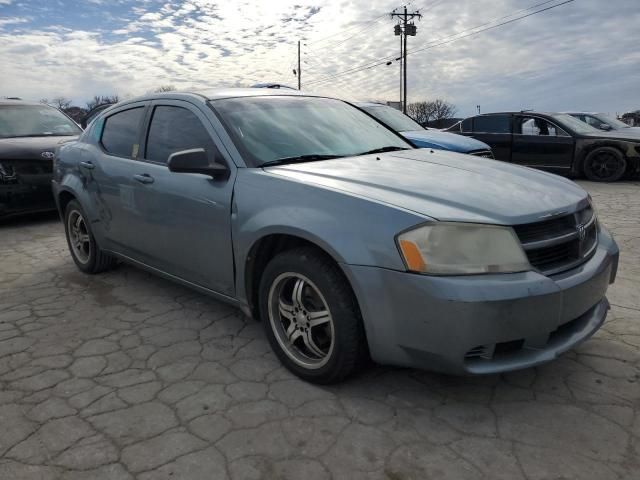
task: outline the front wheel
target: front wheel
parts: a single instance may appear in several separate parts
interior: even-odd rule
[[[71,255],[76,265],[82,272],[92,274],[101,272],[112,268],[115,264],[115,259],[100,250],[92,233],[86,216],[80,205],[76,200],[72,200],[67,205],[65,211],[65,230],[67,241]]]
[[[626,171],[627,167],[627,163],[624,157],[620,151],[611,147],[601,147],[588,154],[584,162],[584,174],[590,180],[600,182],[613,182],[622,178]]]
[[[261,278],[259,297],[261,315],[270,344],[284,366],[301,378],[316,383],[325,384],[338,382],[357,371],[367,357],[365,337],[358,305],[349,284],[337,265],[330,258],[311,248],[300,248],[280,253],[268,264]]]

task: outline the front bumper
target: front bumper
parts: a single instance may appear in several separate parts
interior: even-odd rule
[[[533,272],[510,274],[446,277],[427,276],[363,266],[342,265],[350,280],[360,304],[372,358],[379,363],[419,368],[457,374],[491,374],[529,367],[549,361],[591,336],[604,322],[608,308],[606,293],[609,284],[615,280],[619,251],[615,241],[603,228],[596,252],[587,262],[569,271],[549,277]]]
[[[48,166],[42,166],[40,162],[35,162],[38,168],[28,165],[34,172],[18,173],[9,171],[0,164],[0,218],[15,215],[32,212],[54,210],[55,204],[51,188],[52,173],[48,171]]]

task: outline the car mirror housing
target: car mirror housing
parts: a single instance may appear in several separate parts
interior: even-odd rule
[[[216,178],[226,175],[228,168],[220,162],[210,163],[207,154],[203,148],[196,148],[187,150],[179,151],[171,154],[168,159],[168,167],[171,172],[180,173],[193,173],[207,175]]]
[[[607,131],[608,131],[612,129],[612,127],[610,125],[603,123],[598,127],[602,130]]]

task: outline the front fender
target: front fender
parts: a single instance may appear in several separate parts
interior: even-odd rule
[[[241,301],[245,300],[244,273],[250,251],[258,241],[268,235],[277,234],[296,236],[313,243],[333,257],[336,262],[355,265],[366,265],[404,271],[404,265],[395,243],[395,237],[399,232],[425,221],[425,216],[344,192],[294,180],[253,168],[239,170],[234,192],[234,209],[232,225],[236,271],[237,291]]]

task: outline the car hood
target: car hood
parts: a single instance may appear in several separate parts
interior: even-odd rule
[[[302,182],[344,192],[414,212],[426,217],[442,220],[476,222],[508,225],[533,222],[564,211],[573,211],[579,203],[586,202],[587,193],[574,182],[552,174],[487,159],[437,150],[414,149],[403,151],[265,168],[266,172]]]
[[[43,152],[55,152],[55,150],[60,144],[75,140],[78,136],[46,136],[43,137],[0,138],[0,159],[10,159],[17,160],[24,159],[35,160],[33,159],[51,160],[51,158],[43,157]]]
[[[413,142],[419,147],[423,146],[442,149],[463,153],[480,150],[490,150],[489,146],[483,142],[472,138],[452,133],[435,130],[419,130],[417,131],[402,131],[401,135]]]

